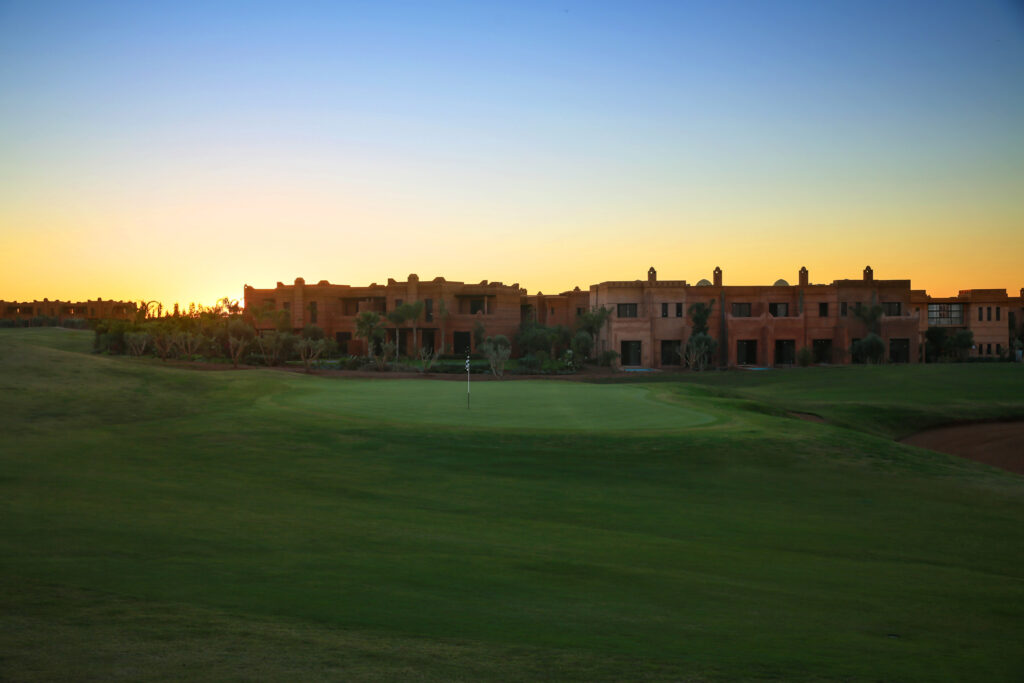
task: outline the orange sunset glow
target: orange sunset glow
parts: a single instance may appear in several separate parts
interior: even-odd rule
[[[585,3],[558,10],[539,5],[503,10],[442,4],[429,9],[363,9],[358,18],[325,7],[286,14],[265,7],[239,20],[228,9],[110,7],[55,16],[27,4],[0,8],[1,91],[0,298],[10,300],[97,298],[206,303],[297,277],[363,285],[413,273],[465,281],[500,280],[549,294],[606,280],[641,278],[651,264],[665,277],[697,281],[721,265],[728,284],[768,284],[807,266],[815,283],[857,276],[864,265],[942,297],[965,288],[1005,288],[1014,294],[1024,283],[1020,262],[1024,221],[1024,45],[1021,16],[1010,5],[938,10],[930,23],[895,12],[884,20],[854,6],[839,8],[677,6],[657,3],[642,12]]]

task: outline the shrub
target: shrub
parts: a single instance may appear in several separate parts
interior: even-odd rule
[[[493,375],[499,378],[503,376],[505,364],[510,356],[511,350],[511,344],[507,337],[503,335],[497,335],[492,337],[487,337],[483,343],[478,345],[478,349],[487,358]]]
[[[301,333],[301,338],[315,341],[325,339],[325,334],[322,328],[314,324],[306,324]]]
[[[606,350],[599,355],[598,360],[599,365],[606,367],[613,367],[617,364],[620,354],[613,350]]]
[[[128,332],[124,334],[124,340],[127,346],[130,355],[138,357],[142,355],[145,351],[147,346],[151,343],[151,337],[149,333],[145,332]]]
[[[533,373],[540,369],[540,364],[535,356],[533,354],[524,356],[518,360],[518,366],[520,370],[526,373]]]
[[[885,354],[885,345],[882,339],[877,335],[873,333],[868,333],[865,337],[853,343],[850,350],[854,363],[870,363],[877,364],[883,362]]]
[[[796,362],[801,367],[808,367],[813,362],[813,354],[810,348],[803,346],[797,353]]]
[[[593,349],[593,337],[586,331],[580,329],[573,337],[571,343],[571,348],[574,357],[577,361],[582,363],[584,359],[589,357]]]
[[[705,333],[697,332],[692,335],[687,342],[685,350],[685,356],[687,365],[693,370],[705,370],[710,364],[717,348],[717,341],[709,335]]]
[[[524,357],[540,351],[550,352],[552,345],[552,337],[551,330],[547,327],[532,321],[528,321],[523,323],[516,336],[516,342]]]
[[[125,350],[124,334],[133,330],[133,326],[128,322],[120,320],[103,320],[96,323],[95,330],[94,348],[95,352],[104,352],[112,354],[123,354]]]

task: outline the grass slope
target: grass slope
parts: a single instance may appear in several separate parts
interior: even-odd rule
[[[89,335],[58,330],[17,330],[0,333],[0,600],[0,676],[21,680],[60,678],[470,680],[602,679],[1013,680],[1024,667],[1019,645],[1024,615],[1024,478],[880,438],[879,406],[898,405],[938,420],[950,410],[946,402],[913,398],[958,388],[981,418],[1024,408],[989,367],[938,367],[872,396],[869,387],[892,380],[883,372],[718,373],[695,381],[607,386],[554,382],[489,382],[468,430],[464,405],[447,409],[454,382],[338,381],[270,371],[200,372],[162,367],[159,363],[88,355]],[[810,405],[843,417],[855,429],[801,422],[773,414]]]
[[[656,376],[652,379],[677,387],[703,387],[705,396],[755,401],[759,408],[782,412],[789,410],[820,415],[835,424],[899,439],[930,427],[973,420],[1024,419],[1024,364],[985,363],[981,364],[950,364],[820,367],[752,372],[746,371],[698,373]],[[613,383],[629,382],[632,378],[616,378]],[[682,393],[692,397],[693,390],[683,388]]]

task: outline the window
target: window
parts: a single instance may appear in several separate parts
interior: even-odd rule
[[[848,317],[848,302],[840,302],[840,313],[841,317]]]
[[[990,306],[988,307],[987,308],[987,321],[991,321],[992,319],[992,307]]]
[[[683,317],[683,303],[675,303],[675,317],[679,318]]]
[[[550,315],[554,315],[555,311],[554,307],[550,307],[549,309],[549,313]]]
[[[1001,344],[997,343],[995,347],[996,354],[999,355],[1001,354]]]
[[[318,315],[317,302],[314,301],[309,303],[310,321],[311,324],[316,324],[318,320]]]
[[[883,302],[883,314],[886,316],[901,316],[901,302]]]
[[[576,315],[579,316],[583,315],[584,311],[584,307],[577,307],[576,310]]]
[[[627,304],[617,304],[617,317],[622,318],[637,318],[637,304],[633,303],[629,303]]]
[[[933,304],[928,304],[928,326],[958,326],[964,324],[963,304],[957,303],[937,303]]]
[[[1001,311],[1000,307],[997,306],[995,310],[996,312],[996,321],[1000,321],[1001,315]]]
[[[769,303],[769,313],[774,317],[788,317],[788,303]]]
[[[986,355],[991,355],[992,351],[992,347],[991,343],[988,343],[987,346]]]
[[[482,298],[475,298],[470,300],[470,314],[475,314],[479,312],[483,312],[485,307],[485,300]]]
[[[668,317],[669,311],[669,304],[667,303],[662,303],[661,306],[661,317],[666,318]]]
[[[733,317],[751,317],[751,303],[732,303],[732,313]]]
[[[828,317],[829,313],[829,304],[826,302],[819,303],[818,309],[819,311],[819,317]]]
[[[978,309],[978,321],[983,321],[983,307],[979,306]]]
[[[455,353],[460,355],[470,353],[471,333],[467,331],[455,331],[453,334],[453,347]]]
[[[429,322],[433,321],[433,303],[432,299],[428,298],[424,300],[424,307],[425,321]]]
[[[290,302],[284,302],[283,305],[284,310],[286,311],[290,311]]]

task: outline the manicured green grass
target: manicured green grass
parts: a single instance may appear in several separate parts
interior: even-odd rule
[[[262,370],[202,372],[164,367],[158,362],[88,355],[89,334],[51,330],[12,330],[0,337],[0,677],[125,679],[606,680],[1014,680],[1024,668],[1019,642],[1024,626],[1024,478],[893,442],[878,416],[887,405],[939,420],[951,409],[933,394],[959,391],[975,416],[1024,414],[1024,398],[1010,391],[1020,372],[1008,366],[821,369],[768,373],[717,373],[652,384],[600,385],[565,382],[482,382],[473,386],[475,404],[466,412],[464,384],[446,381],[349,381]],[[801,422],[781,415],[799,409],[842,417],[847,427]]]
[[[702,385],[711,396],[748,399],[773,409],[806,412],[819,415],[836,424],[894,437],[903,437],[930,427],[956,422],[991,419],[1024,419],[1024,364],[988,363],[984,364],[952,364],[856,366],[778,370],[693,373],[667,378],[673,385]],[[692,396],[692,391],[683,390],[686,395]]]
[[[468,393],[466,382],[351,380],[340,385],[336,382],[303,383],[297,390],[274,398],[275,405],[292,409],[315,412],[327,420],[361,420],[382,424],[479,429],[496,428],[522,430],[587,431],[677,430],[712,423],[715,419],[711,414],[694,409],[684,397],[674,402],[663,392],[653,392],[646,387],[628,385],[596,387],[568,381],[471,382]]]

